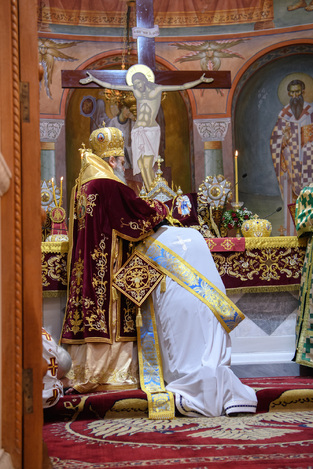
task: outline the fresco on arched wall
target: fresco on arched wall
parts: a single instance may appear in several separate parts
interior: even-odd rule
[[[190,192],[192,187],[192,169],[193,165],[192,154],[192,145],[190,141],[191,123],[191,114],[189,102],[186,92],[182,94],[178,92],[169,92],[164,94],[161,105],[162,115],[158,117],[161,130],[160,155],[164,160],[162,169],[169,184],[173,184],[174,188],[181,187],[186,192]],[[80,169],[80,162],[79,149],[83,142],[88,149],[90,132],[94,130],[95,120],[98,127],[103,121],[107,125],[116,125],[111,121],[118,115],[118,103],[110,101],[103,89],[85,89],[81,88],[70,93],[66,108],[66,161],[67,187],[72,188]],[[126,171],[126,179],[129,186],[139,193],[143,183],[140,175],[133,176],[130,167]],[[92,68],[107,68],[104,58],[91,65]],[[97,111],[101,108],[101,116],[97,116]],[[111,61],[109,56],[107,62]]]
[[[262,162],[270,157],[268,142],[278,114],[283,106],[277,97],[277,89],[282,78],[277,78],[277,69],[267,60],[256,69],[253,62],[254,79],[262,76],[257,86],[246,79],[244,88],[241,80],[237,82],[248,62],[261,55],[263,50],[272,49],[277,44],[305,41],[312,41],[313,12],[310,7],[311,1],[306,0],[297,8],[292,8],[299,2],[295,0],[211,0],[199,2],[206,11],[200,18],[202,22],[206,19],[207,23],[197,23],[197,11],[190,9],[189,22],[174,28],[176,21],[183,21],[184,6],[193,3],[188,0],[179,2],[155,2],[157,17],[165,19],[160,25],[160,36],[155,39],[155,51],[158,64],[168,70],[227,70],[231,72],[232,90],[191,90],[176,97],[171,95],[163,106],[167,131],[165,153],[166,164],[170,168],[175,185],[181,185],[184,192],[197,189],[205,177],[204,158],[204,143],[192,122],[197,119],[209,122],[230,117],[232,96],[238,108],[235,121],[239,123],[232,137],[229,129],[223,144],[223,159],[225,175],[233,180],[233,156],[234,146],[240,145],[239,152],[252,154],[256,151],[263,156]],[[100,57],[111,55],[112,59],[111,67],[120,69],[123,44],[123,15],[114,15],[114,26],[107,21],[112,17],[101,12],[109,0],[100,0],[93,2],[73,0],[70,6],[77,10],[71,15],[71,10],[66,10],[62,16],[57,14],[57,9],[68,3],[64,0],[44,0],[40,2],[39,35],[39,57],[45,69],[45,81],[41,82],[40,101],[41,119],[66,121],[66,144],[63,132],[56,143],[56,177],[63,176],[73,181],[76,175],[69,165],[72,174],[66,176],[65,157],[70,162],[77,158],[79,148],[82,142],[88,140],[89,120],[80,113],[80,103],[84,96],[93,95],[88,89],[75,105],[75,111],[68,120],[67,114],[72,108],[66,98],[68,91],[61,88],[61,71],[88,68]],[[254,193],[261,182],[250,176],[254,167],[248,159],[245,163],[249,170],[241,169],[250,175],[240,182],[240,192],[250,191],[246,184],[252,184],[254,190],[250,193],[249,204],[255,199],[253,210],[265,217],[269,212],[262,212],[257,202],[258,193]],[[270,186],[272,192],[262,197],[274,201],[277,206],[281,205],[279,187],[273,165],[262,165],[262,173],[270,183],[265,188],[267,192]],[[234,16],[225,23],[218,20],[228,4],[233,9],[249,5],[250,16],[243,20],[243,16]],[[86,21],[88,12],[94,13],[95,5],[100,5],[96,24]],[[261,123],[266,136],[255,135],[252,122]],[[174,4],[179,4],[180,13],[172,24]],[[209,8],[215,4],[214,22],[209,23]],[[254,136],[255,143],[254,148],[244,139],[249,134]],[[263,67],[273,68],[273,77],[268,73],[258,71]],[[163,18],[160,7],[168,4],[168,14]],[[131,54],[135,56],[136,40],[131,40]],[[116,5],[110,7],[110,11],[126,3],[117,0]],[[300,71],[305,72],[309,66],[307,62]],[[236,94],[237,88],[241,90],[240,100]],[[284,74],[295,73],[290,67]],[[80,16],[82,6],[87,16]],[[274,54],[272,61],[278,60],[278,56]],[[263,140],[263,146],[259,147],[259,140]],[[69,134],[74,138],[68,142]],[[281,212],[273,216],[282,217]],[[242,127],[250,128],[247,133]],[[245,144],[248,150],[242,150]]]
[[[248,174],[245,178],[239,179],[240,197],[247,207],[261,216],[267,216],[280,207],[283,209],[270,217],[276,231],[275,235],[284,234],[294,234],[294,227],[288,206],[294,201],[301,184],[313,181],[310,170],[312,158],[311,152],[310,131],[305,143],[302,132],[302,145],[306,144],[306,153],[302,153],[295,138],[295,127],[285,122],[289,120],[307,124],[311,122],[310,104],[313,100],[313,47],[309,45],[298,46],[288,47],[288,55],[284,55],[285,49],[273,51],[269,54],[270,61],[266,63],[266,56],[259,60],[264,63],[259,69],[255,63],[250,68],[255,70],[241,88],[240,81],[238,85],[239,92],[234,104],[233,114],[234,118],[234,144],[239,153],[238,163],[239,175]],[[308,102],[300,112],[298,118],[294,116],[290,107],[286,108],[289,103],[290,97],[287,90],[287,85],[294,79],[303,81],[306,87],[303,96]],[[303,172],[298,164],[299,157],[304,158]],[[297,178],[297,173],[302,171],[303,178]],[[286,143],[289,147],[288,152],[284,154]],[[281,226],[288,231],[278,231]],[[309,172],[304,168],[309,165]],[[291,188],[294,193],[292,198]]]

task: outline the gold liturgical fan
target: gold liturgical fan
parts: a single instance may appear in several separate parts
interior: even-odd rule
[[[147,298],[161,281],[164,277],[164,274],[147,258],[142,254],[135,250],[133,254],[130,257],[114,276],[113,286],[121,292],[137,305],[138,308],[136,320],[136,327],[142,327],[142,320],[140,307]]]

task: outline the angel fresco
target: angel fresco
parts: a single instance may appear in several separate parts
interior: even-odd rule
[[[177,49],[189,51],[189,53],[174,60],[180,63],[194,61],[200,61],[200,66],[202,71],[211,71],[209,70],[217,71],[220,69],[222,60],[224,58],[235,58],[233,57],[244,59],[244,57],[237,52],[230,51],[229,49],[241,43],[246,41],[246,39],[240,39],[236,40],[199,41],[195,42],[174,43],[170,46],[175,46]],[[219,93],[222,94],[222,90],[215,90]]]
[[[52,99],[50,87],[51,87],[54,64],[55,60],[60,61],[74,61],[78,59],[70,56],[63,53],[60,49],[68,48],[76,45],[79,41],[67,42],[59,41],[57,42],[50,39],[44,38],[39,38],[38,44],[39,56],[39,62],[42,66],[44,70],[43,78],[46,92],[48,97]]]

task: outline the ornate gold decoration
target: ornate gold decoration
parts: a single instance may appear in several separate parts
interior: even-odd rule
[[[245,252],[235,252],[231,254],[217,253],[213,251],[212,255],[218,271],[222,278],[226,275],[235,279],[239,279],[243,285],[235,290],[242,292],[263,291],[270,291],[273,289],[277,291],[295,290],[299,288],[299,280],[301,276],[301,271],[303,263],[303,250],[298,247],[294,247],[294,249],[274,246],[265,248],[246,246]],[[294,284],[272,285],[273,281],[280,281],[283,276],[295,280]],[[247,281],[259,281],[263,282],[263,286],[256,286],[246,287],[244,286]],[[252,241],[254,238],[247,238]]]
[[[242,223],[241,230],[245,238],[246,237],[269,237],[271,233],[272,229],[272,227],[271,223],[267,220],[263,219],[259,219],[258,215],[255,215],[252,219],[248,220],[247,220]]]
[[[200,226],[206,226],[212,229],[217,237],[221,237],[220,231],[222,231],[223,227],[221,227],[221,220],[227,201],[232,198],[231,187],[231,183],[222,175],[215,175],[213,176],[208,176],[199,187],[197,196],[198,208],[198,217]]]
[[[278,237],[255,238],[253,237],[245,239],[245,244],[246,250],[256,249],[279,248],[293,248],[306,247],[307,243],[307,239],[299,239],[295,236],[287,236],[283,237],[277,236]]]
[[[65,220],[66,216],[66,213],[64,208],[62,207],[54,207],[50,212],[50,217],[53,223],[61,223]]]
[[[80,250],[78,260],[74,263],[72,271],[72,280],[70,286],[70,293],[68,302],[69,310],[68,323],[63,326],[65,331],[72,331],[74,335],[85,330],[100,330],[106,333],[108,330],[108,326],[106,320],[104,305],[108,287],[105,275],[108,269],[108,265],[106,249],[106,237],[102,233],[102,238],[99,244],[90,255],[95,263],[95,270],[92,279],[92,284],[94,289],[96,301],[89,297],[83,295],[84,265],[84,260],[81,256]],[[88,313],[85,314],[85,322],[82,318],[82,311],[85,309]],[[75,343],[85,343],[83,338],[81,341]]]
[[[124,309],[123,307],[123,315],[124,319],[123,326],[123,331],[126,335],[128,333],[132,333],[134,334],[136,330],[136,326],[135,324],[134,317],[136,317],[136,306],[133,302],[128,299],[130,298],[126,298],[126,305]]]
[[[153,226],[158,223],[154,223],[157,221],[160,222],[161,220],[160,216],[157,214],[155,214],[146,219],[142,219],[137,221],[131,221],[127,223],[124,222],[124,218],[121,218],[121,227],[127,226],[132,230],[140,230],[140,236],[141,236],[147,232],[147,231],[152,230]],[[151,201],[150,206],[154,207],[154,201]]]
[[[158,200],[162,202],[166,202],[170,200],[175,198],[177,194],[174,190],[169,187],[167,181],[162,177],[163,173],[161,169],[161,164],[164,160],[160,156],[157,160],[158,168],[156,172],[155,177],[149,189],[148,194],[143,187],[140,193],[141,198],[153,200],[154,199]],[[181,190],[180,193],[181,195]]]
[[[104,280],[108,269],[108,259],[107,261],[108,254],[106,251],[106,238],[104,234],[99,244],[99,249],[95,248],[93,254],[92,252],[91,257],[96,263],[96,271],[93,276],[92,281],[92,285],[96,294],[97,301],[97,305],[96,312],[91,314],[86,318],[89,325],[89,330],[103,330],[107,333],[107,326],[104,311],[104,305],[107,293],[107,285],[108,281]],[[84,302],[91,301],[85,297]]]
[[[66,267],[67,263],[66,255],[63,253],[54,253],[56,254],[49,257],[47,257],[43,251],[41,255],[42,257],[42,287],[50,287],[52,282],[58,282],[59,286],[61,285],[66,287],[67,283]],[[51,291],[47,292],[43,292],[43,297],[52,296],[59,296],[66,293],[66,290],[62,290],[58,288],[58,291]]]
[[[228,251],[232,250],[235,246],[234,240],[233,242],[231,239],[232,238],[226,238],[225,241],[222,242],[221,245],[226,251]],[[214,238],[211,238],[207,240],[207,244],[210,250],[212,250],[217,244],[214,240]]]
[[[124,140],[122,132],[118,129],[114,127],[105,127],[105,124],[103,122],[103,127],[95,130],[91,134],[89,140],[93,153],[101,158],[113,156],[124,156]]]
[[[115,275],[114,278],[114,286],[138,306],[140,306],[154,289],[159,284],[163,277],[163,274],[149,259],[139,252],[135,250],[133,254]]]
[[[202,439],[203,443],[197,447],[201,450],[207,438],[213,438],[218,449],[224,444],[229,444],[230,439],[242,452],[247,446],[247,442],[249,443],[252,465],[255,460],[250,448],[259,449],[259,439],[268,447],[272,446],[276,452],[278,447],[283,448],[286,435],[298,435],[300,423],[307,426],[312,426],[312,411],[303,410],[300,415],[295,412],[275,412],[255,414],[245,418],[221,416],[210,419],[206,417],[186,417],[163,421],[152,420],[141,415],[145,408],[132,405],[133,412],[131,416],[126,415],[123,419],[117,418],[112,411],[106,413],[106,418],[88,423],[89,435],[84,435],[90,442],[109,441],[113,438],[122,437],[132,437],[147,434],[151,435],[151,447],[153,446],[152,437],[156,432],[166,432],[170,434],[176,431],[187,431],[191,438],[196,437]],[[71,415],[70,427],[73,435],[81,439],[81,435],[74,427],[75,418]],[[282,443],[270,441],[274,437],[281,437]],[[116,413],[119,418],[120,413],[118,408]],[[126,413],[129,414],[129,406]]]
[[[68,241],[66,242],[55,242],[45,243],[41,243],[41,252],[44,253],[67,253],[69,248],[69,243]]]
[[[110,89],[106,88],[104,91],[104,95],[106,99],[106,100],[110,101],[111,106],[112,105],[117,105],[118,107],[122,107],[124,106],[128,107],[132,113],[136,118],[137,112],[136,99],[131,91],[125,91]]]
[[[121,69],[124,70],[129,68],[129,59],[132,47],[132,42],[131,44],[130,37],[131,23],[135,23],[134,15],[134,11],[135,1],[130,0],[125,2],[125,9],[123,19],[123,41],[122,60]],[[120,108],[124,106],[128,107],[132,113],[136,118],[137,112],[136,99],[131,91],[125,91],[105,88],[104,93],[105,98],[109,101],[111,105],[116,105]]]
[[[79,188],[79,193],[75,201],[76,206],[74,212],[74,218],[77,218],[78,222],[78,229],[80,230],[85,228],[85,221],[86,213],[93,217],[93,210],[96,205],[96,201],[98,194],[91,194],[87,195],[86,189],[86,185],[84,185]]]
[[[45,223],[42,229],[43,233],[45,234],[44,241],[48,242],[67,241],[68,239],[66,220],[66,210],[62,207],[63,193],[63,177],[60,178],[60,187],[56,186],[54,182],[54,178],[47,182],[43,180],[41,194],[42,206],[45,210],[47,214]]]
[[[48,181],[45,180],[41,181],[41,205],[47,212],[51,209],[55,207],[60,206],[59,205],[61,194],[60,188],[58,186],[54,186],[52,180]]]
[[[81,317],[80,310],[82,305],[80,304],[79,299],[82,295],[83,283],[83,279],[84,261],[81,257],[81,251],[79,254],[79,259],[74,263],[73,270],[75,278],[75,282],[71,284],[72,293],[72,297],[69,301],[69,304],[72,303],[76,306],[74,309],[69,320],[69,324],[65,326],[65,330],[71,330],[75,335],[79,332],[84,329],[83,319]],[[93,305],[93,303],[90,303],[89,306]],[[83,300],[86,301],[86,299]]]
[[[198,192],[198,201],[202,206],[209,204],[216,208],[222,208],[227,200],[230,200],[232,195],[230,191],[231,187],[231,183],[222,175],[215,175],[213,176],[208,176],[204,181],[199,187]]]
[[[278,237],[258,238],[245,238],[245,244],[246,250],[256,249],[279,248],[305,248],[307,244],[307,238],[298,238],[295,236],[284,236],[286,237],[276,236]],[[50,243],[41,243],[41,251],[49,253],[59,253],[57,252],[67,253],[69,244],[68,242],[52,242]]]

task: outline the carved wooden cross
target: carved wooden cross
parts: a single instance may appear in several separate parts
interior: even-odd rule
[[[203,75],[203,71],[159,71],[155,70],[155,42],[153,37],[147,37],[139,36],[137,40],[138,63],[146,65],[153,70],[155,77],[155,83],[162,85],[181,85],[198,79]],[[154,28],[153,0],[136,0],[136,17],[137,27],[144,28]],[[81,84],[80,80],[86,77],[86,70],[62,70],[62,88],[100,88],[98,84],[92,82],[86,85]],[[206,88],[211,89],[229,89],[231,86],[231,77],[229,71],[207,71],[205,77],[214,79],[213,83],[201,83],[192,89]],[[125,85],[127,70],[88,70],[95,78],[116,85]]]

